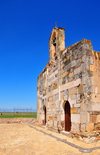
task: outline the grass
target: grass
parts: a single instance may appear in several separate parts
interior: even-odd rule
[[[22,113],[20,112],[20,113],[14,113],[12,112],[12,113],[7,113],[5,112],[5,113],[2,113],[2,115],[0,115],[0,118],[37,118],[37,113],[35,112],[34,113],[23,113],[23,112]],[[0,114],[1,114],[1,113]]]

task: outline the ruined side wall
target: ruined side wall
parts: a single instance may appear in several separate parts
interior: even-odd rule
[[[91,55],[90,55],[92,59],[91,58],[92,62],[89,66],[90,74],[90,79],[91,85],[89,86],[90,87],[85,90],[88,91],[88,101],[87,99],[86,104],[83,104],[83,108],[82,106],[83,111],[87,111],[88,116],[88,120],[86,128],[87,131],[98,130],[100,130],[100,53],[95,51],[92,51]]]
[[[47,71],[48,73],[47,67],[45,67],[41,74],[38,76],[37,87],[37,117],[38,121],[40,124],[44,124],[44,122],[45,116],[43,115],[45,115],[43,107],[45,105],[46,107],[47,99]]]
[[[48,127],[57,128],[58,126],[59,117],[58,112],[58,100],[59,96],[58,92],[59,94],[58,89],[58,64],[59,63],[55,62],[53,63],[52,63],[48,69],[48,92],[47,96],[48,100],[47,107],[48,108],[47,111],[48,111],[47,114],[47,118],[48,116],[47,121],[47,125]]]

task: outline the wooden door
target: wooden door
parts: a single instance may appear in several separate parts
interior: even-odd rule
[[[70,109],[70,105],[68,101],[66,101],[65,106],[65,131],[70,131],[71,129],[71,120]]]
[[[46,123],[46,106],[45,108],[45,125]]]

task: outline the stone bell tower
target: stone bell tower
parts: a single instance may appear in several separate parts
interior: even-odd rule
[[[49,61],[56,60],[57,59],[59,55],[59,51],[61,51],[65,49],[65,29],[60,27],[59,28],[55,27],[54,27],[51,33],[51,35],[49,41]]]

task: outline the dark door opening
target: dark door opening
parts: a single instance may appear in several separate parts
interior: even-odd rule
[[[46,106],[44,111],[45,113],[45,122],[44,120],[46,126]]]
[[[43,124],[46,125],[46,106],[44,104],[43,108],[44,112],[44,117]]]
[[[70,109],[70,105],[68,101],[66,101],[65,106],[65,131],[70,131],[71,129],[71,118]]]

